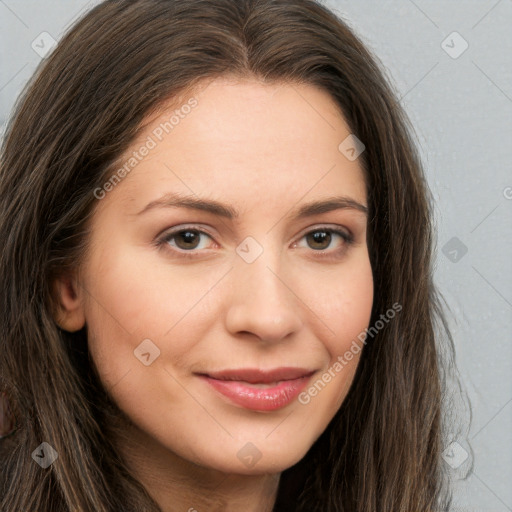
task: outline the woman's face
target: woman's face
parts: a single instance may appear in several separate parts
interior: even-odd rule
[[[80,273],[75,318],[83,318],[88,328],[90,352],[104,386],[150,446],[201,466],[231,473],[281,472],[301,459],[327,426],[346,397],[361,354],[352,347],[369,323],[373,299],[373,281],[366,240],[367,215],[357,208],[331,206],[342,198],[367,206],[366,188],[359,160],[342,143],[351,133],[328,94],[309,85],[263,85],[255,81],[231,82],[219,78],[181,101],[166,104],[168,110],[153,117],[115,170],[125,167],[126,176],[95,192],[99,198],[92,222],[90,251]],[[343,357],[352,348],[353,358]]]

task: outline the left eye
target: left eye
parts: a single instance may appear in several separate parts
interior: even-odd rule
[[[339,237],[347,244],[351,244],[352,240],[351,236],[344,232],[339,230],[328,228],[321,228],[309,232],[305,234],[303,238],[306,238],[312,241],[312,246],[310,245],[311,248],[317,251],[320,250],[327,249],[331,243],[334,234]]]
[[[164,245],[174,247],[178,249],[177,253],[190,252],[197,249],[204,249],[205,247],[200,247],[201,234],[211,239],[213,238],[207,233],[196,229],[189,228],[178,230],[165,234],[157,243],[158,247]],[[351,235],[340,230],[331,228],[318,228],[303,235],[301,239],[306,239],[310,248],[317,252],[319,251],[326,252],[333,240],[333,236],[338,236],[343,241],[342,246],[351,244],[354,241]],[[195,257],[194,253],[190,254],[183,254],[187,257]]]

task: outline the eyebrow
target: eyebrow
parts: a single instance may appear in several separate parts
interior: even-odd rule
[[[199,198],[196,196],[185,196],[175,193],[169,193],[147,204],[142,210],[135,214],[137,216],[141,215],[151,210],[161,207],[171,208],[178,207],[208,212],[214,215],[229,219],[237,219],[241,216],[238,211],[230,206],[214,200]],[[295,217],[299,219],[340,209],[348,209],[358,211],[368,216],[368,207],[349,197],[345,196],[335,196],[324,199],[311,202],[300,206],[295,213]]]

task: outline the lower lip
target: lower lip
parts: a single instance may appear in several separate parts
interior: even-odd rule
[[[216,390],[228,398],[234,403],[248,409],[262,411],[273,411],[284,407],[292,402],[306,385],[311,375],[308,375],[297,379],[282,381],[274,386],[262,388],[254,386],[246,382],[241,381],[213,379],[207,376],[200,376],[210,385]]]

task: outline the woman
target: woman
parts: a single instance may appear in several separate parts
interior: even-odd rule
[[[452,349],[432,278],[432,230],[429,193],[403,111],[373,57],[342,21],[313,0],[137,0],[107,1],[91,10],[63,39],[38,72],[19,103],[3,144],[0,181],[1,261],[1,387],[4,398],[4,424],[16,422],[16,428],[0,440],[3,464],[0,474],[1,510],[165,511],[190,510],[411,512],[445,510],[451,502],[440,455],[445,445],[442,410],[444,369],[439,365],[435,323],[439,319]]]

